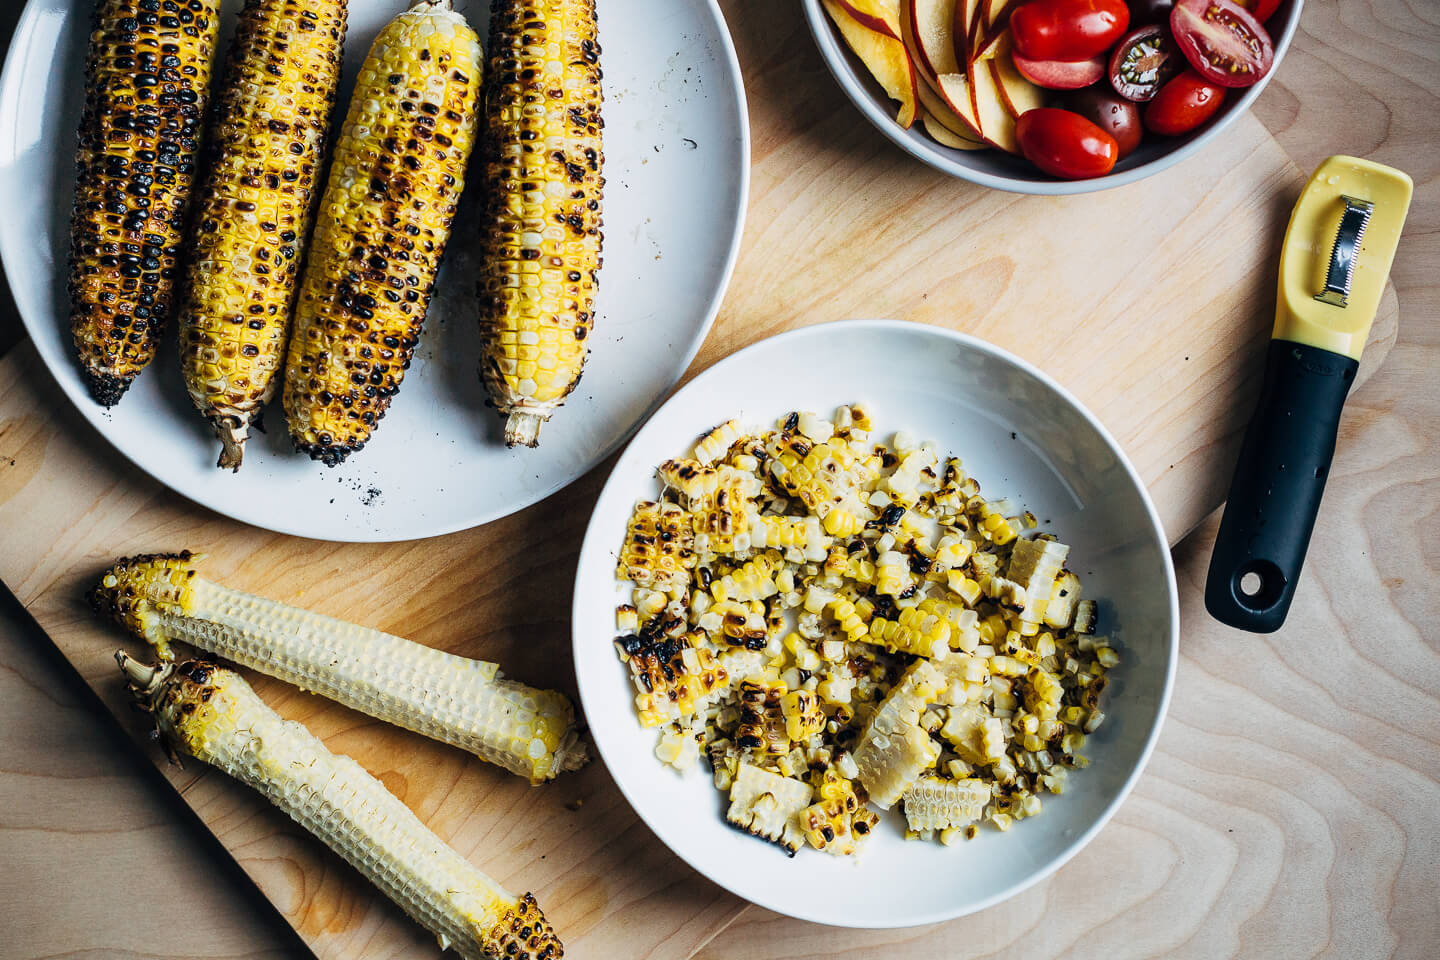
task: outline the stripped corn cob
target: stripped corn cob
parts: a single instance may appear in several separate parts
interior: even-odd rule
[[[921,832],[962,827],[980,818],[991,798],[991,787],[989,783],[975,779],[948,780],[931,776],[922,776],[906,792],[903,798],[903,806],[909,829]]]
[[[495,958],[554,960],[563,956],[563,947],[532,895],[514,896],[434,835],[409,808],[350,757],[333,753],[301,724],[284,720],[268,707],[239,674],[199,660],[148,668],[120,652],[115,656],[138,704],[151,714],[166,744],[178,747],[256,790],[357,869],[395,903],[438,938],[442,949],[450,948],[466,959]]]
[[[114,406],[153,356],[168,316],[202,131],[219,20],[219,0],[100,0],[95,4],[86,68],[85,101],[78,137],[75,198],[71,223],[68,284],[71,330],[83,378],[96,402]]]
[[[482,63],[478,37],[448,0],[424,0],[383,27],[363,64],[331,164],[296,305],[294,328],[286,359],[284,401],[291,436],[297,448],[332,467],[366,444],[399,388],[421,334],[438,266],[448,239],[476,130]]]
[[[809,806],[813,793],[812,787],[802,781],[782,776],[747,763],[741,763],[730,790],[730,804],[726,815],[729,822],[750,833],[778,844],[792,857],[806,841],[796,815]]]
[[[1069,546],[1049,540],[1039,539],[1017,539],[1013,548],[1007,574],[1008,579],[1014,581],[1024,588],[1021,613],[1023,620],[1040,622],[1046,614],[1055,581],[1060,575],[1069,551]]]
[[[945,680],[927,660],[921,659],[914,663],[890,692],[866,725],[854,754],[860,780],[872,801],[882,809],[889,809],[924,770],[934,765],[940,754],[924,729],[919,726],[920,713],[946,688]]]
[[[484,345],[480,372],[500,413],[507,417],[505,443],[536,447],[541,426],[570,393],[581,375],[594,322],[594,301],[601,261],[602,98],[594,0],[496,0],[491,10],[484,171],[487,206],[480,234],[486,246],[478,318]]]
[[[327,697],[359,711],[467,751],[538,783],[581,765],[588,759],[575,727],[571,703],[562,693],[537,689],[503,678],[495,664],[459,657],[391,635],[231,589],[198,577],[191,553],[124,558],[108,571],[90,596],[91,605],[155,647],[161,658],[171,659],[170,641],[181,641]]]
[[[306,240],[339,76],[347,16],[345,0],[251,0],[242,11],[217,98],[209,144],[213,156],[198,194],[194,244],[179,319],[181,357],[187,389],[200,412],[211,422],[223,447],[218,467],[239,469],[249,428],[276,390],[304,245]]]
[[[674,504],[643,501],[637,504],[629,523],[625,540],[621,548],[617,570],[617,577],[629,580],[639,586],[666,592],[685,589],[689,585],[695,561],[693,549],[693,529],[691,520],[684,510]]]

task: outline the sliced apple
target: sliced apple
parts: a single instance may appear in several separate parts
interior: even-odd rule
[[[935,141],[943,146],[961,150],[982,150],[989,149],[989,145],[981,141],[961,136],[947,127],[935,116],[927,111],[922,114],[922,119],[925,130]]]
[[[901,39],[900,16],[900,8],[902,0],[834,0],[863,26],[897,39]]]
[[[907,130],[916,122],[918,108],[917,73],[903,42],[898,37],[867,26],[847,12],[841,0],[822,0],[823,5],[850,48],[862,62],[891,99],[901,103],[896,121]]]
[[[1026,79],[1015,66],[1011,57],[1007,55],[994,57],[988,61],[989,66],[1003,103],[1012,116],[1017,119],[1029,110],[1045,106],[1045,95],[1044,90]]]
[[[922,65],[932,77],[947,73],[957,72],[961,69],[955,55],[954,25],[957,0],[906,0],[909,11],[909,17]]]
[[[972,63],[967,73],[981,136],[988,142],[1009,153],[1019,153],[1019,148],[1015,130],[1016,118],[1007,107],[999,89],[995,76],[990,67],[995,61]]]
[[[943,74],[936,78],[940,93],[945,103],[955,115],[974,131],[975,136],[988,141],[984,136],[975,108],[975,100],[967,74],[961,73]]]
[[[943,96],[927,82],[918,86],[920,102],[924,113],[928,114],[935,120],[943,125],[955,135],[980,144],[985,145],[977,130],[965,119],[954,111]],[[946,76],[957,76],[963,78],[964,74],[952,74]],[[967,91],[965,102],[969,103]]]
[[[1012,35],[1008,27],[1003,27],[992,35],[986,34],[976,43],[970,58],[970,62],[986,60],[1009,55],[1013,47]]]
[[[957,65],[957,72],[964,69],[970,58],[972,51],[971,43],[975,27],[979,20],[983,0],[957,0],[954,8],[953,43]]]
[[[984,0],[984,11],[983,18],[986,26],[987,32],[992,33],[998,32],[999,28],[1007,21],[1011,9],[1016,5],[1015,0]]]

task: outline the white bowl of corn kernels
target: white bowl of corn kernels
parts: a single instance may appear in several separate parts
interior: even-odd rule
[[[819,923],[875,929],[933,923],[993,906],[1048,876],[1078,852],[1120,808],[1155,745],[1173,681],[1178,645],[1178,598],[1166,537],[1137,473],[1102,424],[1057,383],[1020,359],[970,336],[912,322],[853,320],[804,328],[757,343],[714,365],[674,395],[640,431],[615,466],[595,508],[580,557],[572,611],[575,664],[584,711],[600,755],[639,816],[671,850],[712,881],[767,909]]]

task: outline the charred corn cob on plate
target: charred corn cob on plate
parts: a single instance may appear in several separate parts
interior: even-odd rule
[[[799,329],[747,347],[696,377],[651,418],[621,456],[596,505],[579,559],[573,611],[574,656],[583,709],[600,754],[636,811],[672,850],[715,882],[766,908],[816,922],[855,927],[894,927],[936,922],[989,907],[1042,879],[1072,857],[1110,818],[1135,784],[1159,734],[1177,659],[1178,605],[1167,540],[1142,482],[1110,434],[1079,402],[1037,368],[975,338],[914,322],[851,320]],[[1052,742],[1029,742],[1019,721],[1044,723],[1049,688]],[[872,653],[886,676],[868,691],[853,665]],[[954,731],[976,706],[994,712],[972,739]],[[845,722],[848,702],[860,739],[830,738],[831,720]],[[950,644],[937,647],[920,622],[932,607]],[[808,475],[805,451],[827,445],[829,464]],[[917,608],[889,577],[913,580],[926,600]],[[1099,678],[1101,715],[1078,687]],[[1052,598],[1042,618],[1023,591]],[[939,518],[939,527],[909,527],[920,514]],[[905,838],[907,826],[947,843]],[[940,459],[921,477],[928,453],[931,440]],[[826,581],[832,561],[849,570]],[[1074,604],[1061,580],[1086,598]]]
[[[583,382],[566,398],[562,391],[579,367],[570,348],[563,377],[534,377],[540,418],[563,397],[537,448],[506,448],[505,425],[481,376],[483,361],[506,374],[505,405],[530,404],[531,382],[501,342],[512,322],[524,353],[526,304],[513,305],[514,321],[496,308],[504,281],[484,272],[486,223],[495,221],[485,202],[484,147],[477,141],[420,336],[398,394],[382,383],[380,400],[357,398],[358,406],[385,411],[372,436],[326,438],[324,410],[284,389],[281,352],[271,330],[256,335],[255,379],[226,394],[208,374],[204,355],[178,357],[179,343],[192,353],[208,348],[207,331],[181,341],[177,333],[190,247],[201,248],[211,264],[232,255],[225,244],[196,245],[183,235],[164,334],[121,372],[134,382],[110,408],[93,399],[96,377],[77,363],[71,332],[67,271],[77,138],[85,94],[92,0],[31,0],[18,26],[0,82],[0,256],[27,330],[60,386],[92,427],[129,459],[180,494],[220,512],[267,529],[327,540],[378,541],[420,538],[475,526],[532,504],[579,477],[620,445],[678,380],[708,331],[736,257],[748,184],[749,134],[738,66],[722,16],[714,2],[675,4],[666,0],[601,0],[596,4],[603,82],[605,243],[594,310],[576,319],[590,349]],[[366,53],[386,23],[408,5],[388,0],[350,0],[330,146],[319,159],[329,163]],[[274,394],[258,429],[250,430],[239,472],[215,469],[224,416],[246,418],[259,398]],[[194,45],[214,50],[210,68],[212,99],[226,105],[220,91],[241,2],[205,0],[200,9],[220,8],[218,42]],[[352,444],[340,466],[328,467],[293,449],[286,413],[302,422],[302,447],[331,459],[339,445]],[[224,230],[223,206],[203,203],[204,170],[194,177],[192,213]],[[200,271],[211,285],[186,308],[197,310],[230,296],[222,275]],[[483,42],[490,26],[489,3],[456,5]],[[321,211],[312,218],[335,250],[343,240]],[[318,311],[304,302],[308,276],[295,281],[301,299],[294,327]],[[269,286],[252,299],[284,302]],[[489,313],[482,319],[482,281],[488,282]],[[293,203],[286,222],[305,222]],[[538,417],[525,424],[532,440]]]

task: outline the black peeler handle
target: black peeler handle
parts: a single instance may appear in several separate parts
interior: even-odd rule
[[[1342,409],[1359,363],[1352,358],[1301,343],[1277,339],[1271,341],[1261,396],[1243,442],[1208,572],[1205,595],[1206,607],[1213,617],[1231,626],[1254,632],[1273,632],[1283,624],[1293,597],[1327,479]]]

